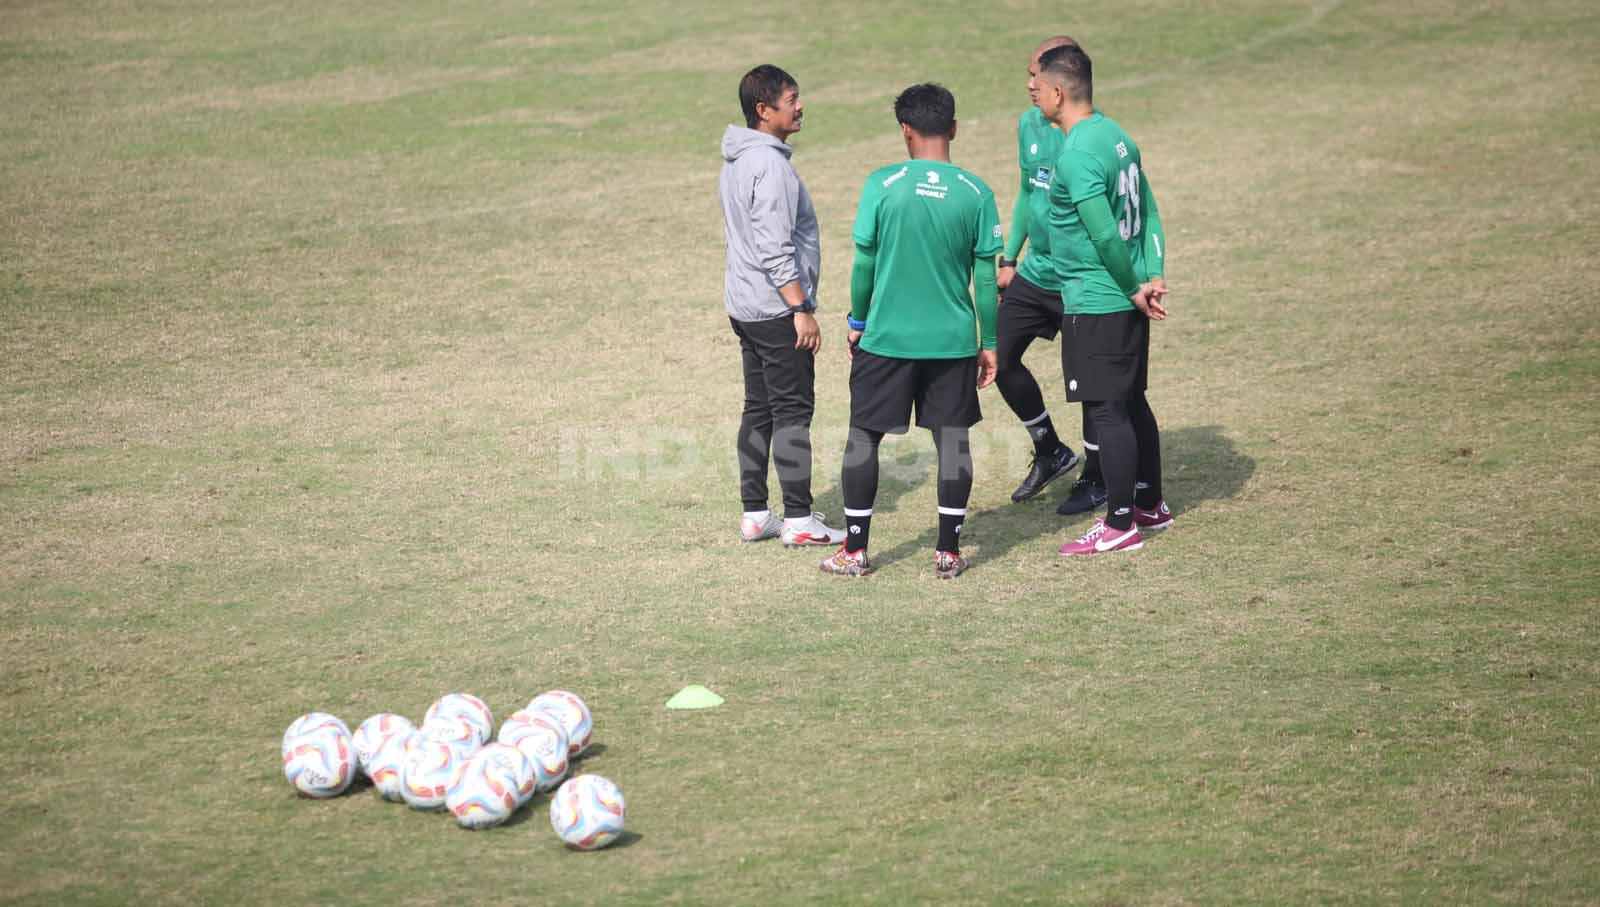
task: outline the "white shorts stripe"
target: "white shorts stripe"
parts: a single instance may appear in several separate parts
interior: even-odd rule
[[[939,515],[964,516],[967,512],[965,508],[952,508],[941,506],[937,508]]]
[[[1082,442],[1085,450],[1098,452],[1100,449],[1099,445],[1091,443],[1086,440]]]
[[[874,514],[872,509],[856,510],[845,508],[844,511],[845,516],[850,517],[870,517]]]
[[[1043,421],[1049,417],[1048,411],[1046,411],[1034,418],[1023,422],[1024,427],[1030,427]]]

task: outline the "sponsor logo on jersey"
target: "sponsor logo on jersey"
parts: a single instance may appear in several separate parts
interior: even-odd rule
[[[941,200],[945,199],[949,187],[945,184],[941,184],[938,172],[929,170],[925,172],[925,179],[916,185],[915,191],[917,195]]]
[[[1038,166],[1034,175],[1030,180],[1030,184],[1036,188],[1047,189],[1049,188],[1052,175],[1052,169],[1047,166]]]

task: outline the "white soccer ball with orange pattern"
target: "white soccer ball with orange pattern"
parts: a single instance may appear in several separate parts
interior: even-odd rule
[[[371,777],[369,764],[381,745],[388,736],[402,731],[409,732],[415,729],[411,721],[403,716],[393,713],[379,713],[369,717],[360,724],[352,736],[352,744],[360,769]]]
[[[460,826],[471,829],[487,828],[502,823],[532,796],[534,790],[533,767],[523,753],[512,746],[491,742],[468,760],[453,786],[447,792],[446,805]]]
[[[569,736],[569,760],[580,756],[590,745],[593,729],[592,716],[584,700],[575,694],[564,690],[551,690],[536,696],[525,709],[529,711],[545,711],[557,717]]]
[[[621,791],[612,781],[597,775],[587,774],[572,778],[562,784],[551,799],[550,816],[552,827],[560,838],[570,847],[581,850],[596,850],[612,843],[623,833],[625,820],[625,802]]]
[[[339,795],[347,789],[355,776],[357,766],[351,743],[351,735],[347,727],[339,718],[327,713],[315,712],[298,717],[285,732],[280,746],[285,778],[304,796],[320,799]]]
[[[487,742],[494,737],[494,721],[492,713],[484,701],[474,695],[461,693],[451,693],[442,697],[431,705],[425,714],[423,724],[424,729],[440,717],[459,717],[472,727],[477,737],[478,746]]]
[[[437,809],[445,806],[448,792],[456,782],[469,756],[458,748],[445,741],[419,734],[420,739],[414,741],[406,752],[402,764],[402,797],[407,804],[416,809]]]
[[[521,710],[515,713],[502,725],[498,738],[499,742],[514,746],[529,759],[536,772],[535,784],[537,791],[544,792],[556,788],[566,776],[569,768],[569,743],[567,734],[556,716],[544,711]]]
[[[379,795],[390,801],[402,801],[405,763],[406,757],[413,745],[424,738],[417,730],[396,732],[384,738],[376,752],[366,765],[366,771]]]

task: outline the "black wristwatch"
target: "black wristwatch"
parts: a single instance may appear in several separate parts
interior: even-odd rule
[[[998,267],[1003,268],[1015,268],[1018,263],[1018,259],[1009,259],[1001,257],[998,263]]]

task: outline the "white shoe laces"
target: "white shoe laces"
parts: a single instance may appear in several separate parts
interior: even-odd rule
[[[1078,539],[1079,543],[1088,543],[1097,541],[1106,532],[1107,526],[1103,521],[1097,521],[1083,536]]]

